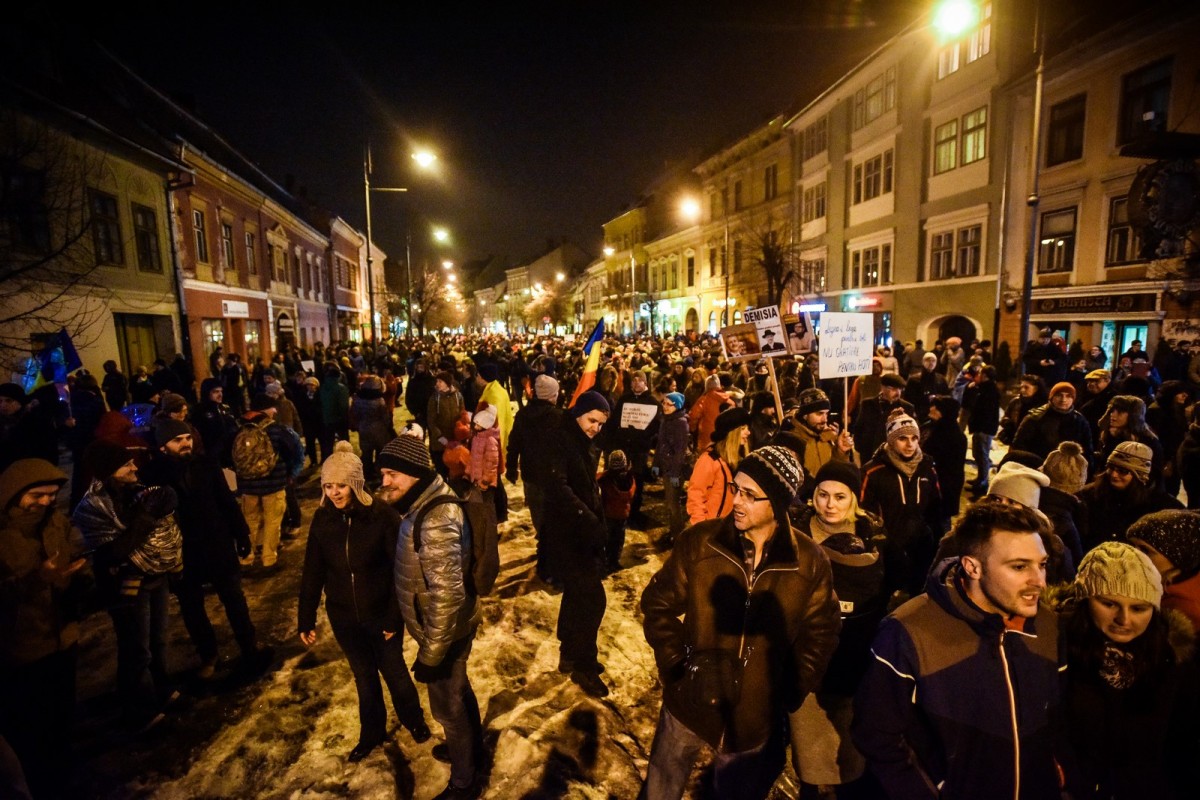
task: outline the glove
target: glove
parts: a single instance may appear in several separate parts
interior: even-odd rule
[[[413,678],[419,682],[427,684],[440,679],[446,676],[445,661],[441,664],[436,666],[430,666],[418,660],[413,664],[412,674]]]
[[[247,537],[245,538],[240,538],[235,541],[235,549],[238,557],[243,559],[249,557],[252,552],[252,547],[251,540]]]
[[[177,496],[174,490],[167,486],[155,486],[142,490],[137,496],[135,501],[137,508],[156,520],[171,514],[177,508]]]

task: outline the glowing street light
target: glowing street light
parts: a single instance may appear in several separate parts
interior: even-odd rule
[[[701,212],[701,208],[699,203],[695,198],[687,197],[680,202],[680,213],[683,219],[689,222],[695,222],[699,220]]]
[[[443,244],[449,242],[449,232],[444,228],[438,227],[433,229],[432,234],[434,239],[438,242]]]
[[[443,269],[447,270],[451,270],[454,266],[454,262],[451,260],[443,260],[442,265]]]
[[[933,23],[934,28],[946,39],[955,39],[976,25],[979,17],[979,9],[976,3],[969,0],[944,0],[935,8]]]
[[[555,281],[560,283],[565,280],[565,274],[561,272],[557,272],[555,276]]]
[[[427,150],[419,150],[412,153],[411,158],[423,169],[427,169],[433,165],[437,160],[437,155]]]

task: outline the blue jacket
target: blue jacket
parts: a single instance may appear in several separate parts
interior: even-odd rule
[[[1066,769],[1071,763],[1062,753],[1062,728],[1059,716],[1061,685],[1066,669],[1053,610],[1043,604],[1035,618],[1026,620],[1022,632],[1006,628],[1000,615],[986,613],[968,600],[958,584],[958,559],[946,559],[930,574],[926,593],[907,602],[882,621],[871,648],[874,658],[856,694],[852,736],[891,800],[1060,800],[1058,760]]]

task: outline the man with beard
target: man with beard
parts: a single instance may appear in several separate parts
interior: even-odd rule
[[[1099,441],[1100,431],[1099,421],[1107,409],[1109,401],[1117,394],[1116,388],[1113,384],[1111,373],[1105,369],[1093,369],[1085,375],[1085,386],[1086,394],[1079,401],[1078,407],[1080,412],[1087,420],[1091,428],[1093,441]]]
[[[1012,443],[1012,449],[1033,452],[1043,459],[1063,441],[1076,441],[1089,458],[1093,452],[1093,440],[1089,423],[1074,407],[1076,394],[1073,385],[1063,381],[1051,386],[1049,403],[1031,411],[1022,422]]]
[[[839,431],[837,425],[829,422],[831,402],[825,392],[818,388],[809,388],[801,391],[798,398],[798,406],[792,427],[779,435],[777,443],[787,446],[795,452],[804,470],[805,483],[800,492],[801,498],[806,499],[812,494],[813,478],[822,466],[832,460],[855,462],[854,439],[847,430]]]
[[[209,457],[196,455],[190,428],[184,423],[168,418],[159,418],[152,431],[156,450],[142,474],[147,483],[172,487],[177,495],[176,519],[183,537],[183,571],[172,583],[183,621],[200,659],[197,677],[205,681],[213,677],[218,659],[217,639],[205,607],[205,584],[211,585],[222,604],[241,653],[239,671],[247,676],[257,674],[270,663],[274,654],[272,648],[260,648],[241,584],[241,574],[238,557],[248,557],[251,552],[250,532],[237,500],[229,488],[219,465]]]
[[[935,552],[940,529],[941,493],[933,461],[921,451],[919,429],[915,420],[899,408],[891,414],[886,423],[886,440],[864,466],[860,503],[864,509],[881,517],[892,544],[890,550],[892,563],[886,569],[892,587],[916,595],[921,591]]]
[[[617,403],[613,413],[614,424],[606,427],[602,435],[601,449],[606,455],[613,450],[622,450],[627,456],[636,486],[629,518],[630,524],[636,527],[643,526],[647,520],[641,511],[644,487],[649,480],[649,456],[657,438],[660,423],[659,410],[659,401],[651,394],[646,373],[640,369],[630,371],[629,387]]]
[[[1060,756],[1060,741],[1054,723],[1059,703],[1059,672],[1066,667],[1060,651],[1054,611],[1039,602],[1046,585],[1045,521],[1030,508],[978,502],[965,512],[953,531],[962,555],[942,561],[926,583],[926,593],[905,603],[882,622],[872,646],[874,659],[856,695],[852,730],[854,741],[890,797],[925,798],[943,797],[1057,799],[1061,796],[1060,766],[1068,769],[1070,761]]]
[[[881,389],[876,397],[864,399],[849,428],[857,442],[859,453],[865,458],[870,458],[886,439],[886,423],[890,414],[897,410],[902,410],[911,417],[915,410],[911,404],[901,399],[901,394],[906,385],[904,379],[897,375],[889,373],[881,377]]]

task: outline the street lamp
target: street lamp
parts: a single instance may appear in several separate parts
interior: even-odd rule
[[[365,151],[363,169],[364,195],[366,218],[366,238],[367,280],[369,300],[370,326],[373,346],[377,345],[377,337],[371,244],[372,240],[371,226],[371,210],[370,197],[372,191],[398,193],[408,192],[407,187],[371,187],[370,182],[370,175],[372,171],[371,150],[368,142]],[[411,277],[411,234],[406,232],[406,271],[407,275],[406,302],[407,329],[411,336],[412,326]],[[410,155],[420,168],[427,169],[436,162],[437,156],[430,151],[420,150]]]

